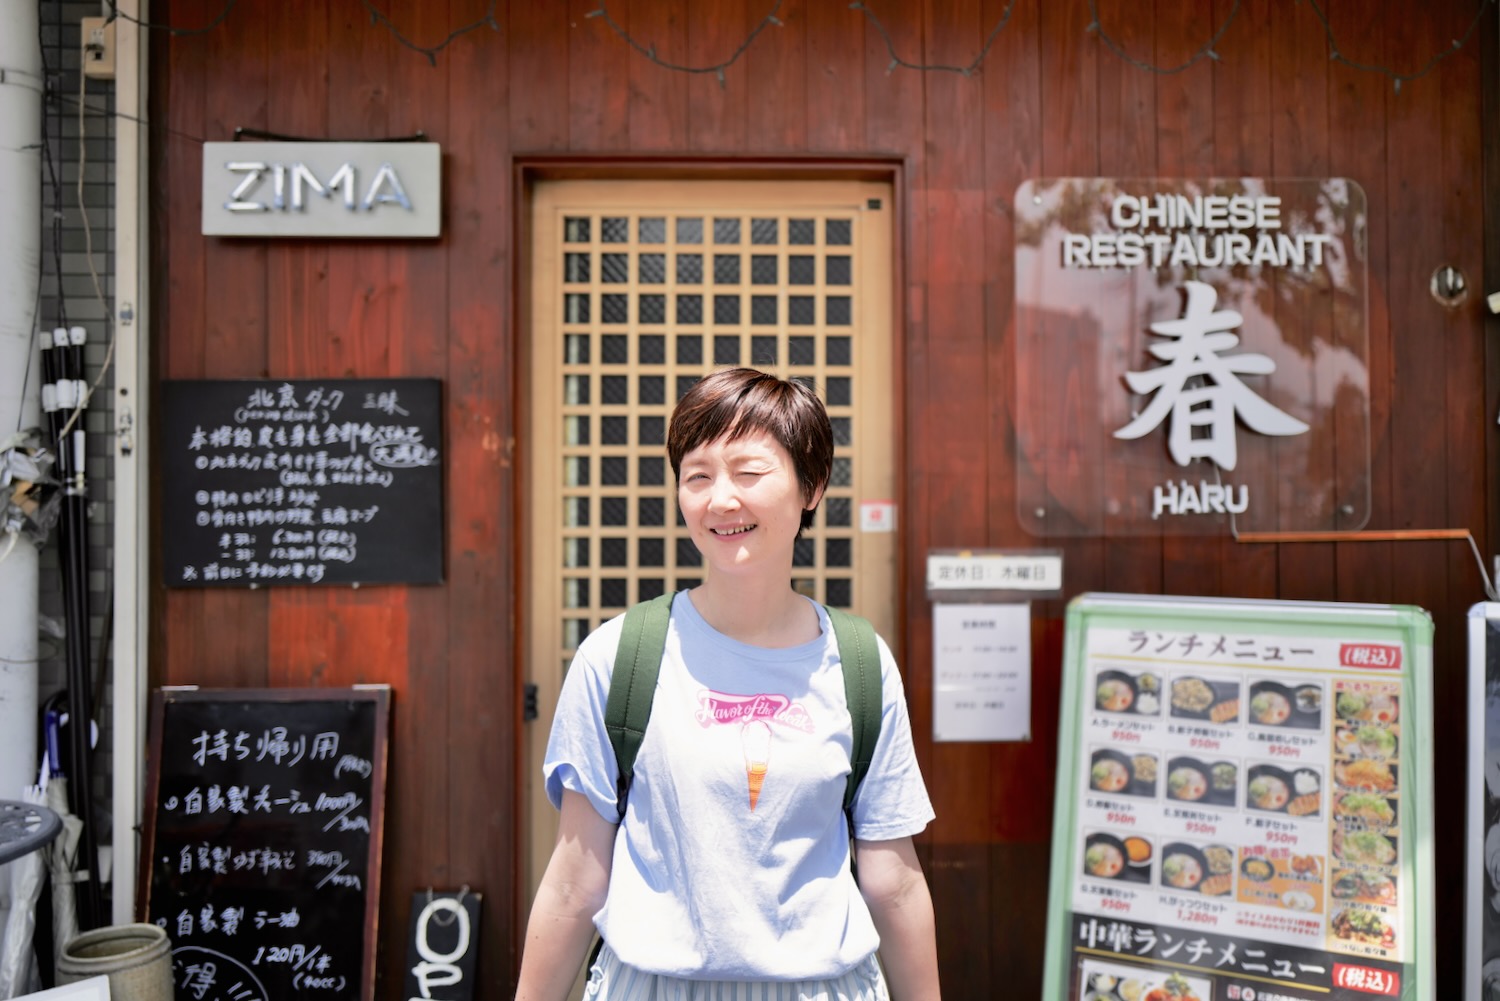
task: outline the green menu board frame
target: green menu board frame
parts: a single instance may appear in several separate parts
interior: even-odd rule
[[[1407,606],[1084,593],[1070,602],[1067,612],[1043,998],[1047,1001],[1365,1001],[1382,997],[1434,1001],[1432,811],[1432,621],[1423,609]]]

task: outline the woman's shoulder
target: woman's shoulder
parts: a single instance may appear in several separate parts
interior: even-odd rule
[[[585,637],[576,650],[570,673],[581,668],[588,674],[597,675],[606,681],[612,673],[620,638],[623,632],[624,614],[622,613],[603,622]]]

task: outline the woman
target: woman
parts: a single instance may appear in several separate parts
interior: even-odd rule
[[[544,765],[548,795],[561,811],[559,838],[532,907],[517,999],[562,1001],[597,929],[603,940],[584,998],[601,1001],[716,997],[732,981],[729,997],[916,1001],[939,997],[932,902],[910,839],[934,817],[914,754],[899,672],[882,641],[882,722],[873,760],[852,807],[858,884],[851,873],[849,833],[842,807],[852,739],[841,665],[826,611],[790,589],[794,541],[809,524],[830,477],[833,453],[832,431],[824,407],[806,387],[746,368],[717,372],[692,387],[673,412],[667,441],[683,517],[707,569],[703,585],[676,595],[650,723],[639,751],[623,819],[617,811],[616,764],[603,720],[622,616],[604,624],[581,645],[563,686]],[[874,951],[878,946],[890,984],[889,993]]]

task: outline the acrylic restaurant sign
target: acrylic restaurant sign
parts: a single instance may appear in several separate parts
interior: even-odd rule
[[[1084,594],[1069,605],[1066,628],[1044,998],[1055,1001],[1102,997],[1210,1001],[1290,999],[1434,1001],[1431,619],[1422,609],[1398,606]]]
[[[357,238],[421,238],[441,235],[441,149],[437,143],[211,142],[203,145],[202,234],[225,236]]]
[[[1346,179],[1302,180],[1228,179],[1185,181],[1066,178],[1026,181],[1015,197],[1015,310],[1018,515],[1024,528],[1041,535],[1220,533],[1230,530],[1357,530],[1368,517],[1370,475],[1364,194]]]

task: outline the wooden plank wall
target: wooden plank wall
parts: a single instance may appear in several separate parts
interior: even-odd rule
[[[1461,266],[1478,294],[1485,269],[1483,216],[1494,217],[1494,14],[1469,46],[1397,92],[1387,77],[1334,62],[1313,6],[1281,0],[1157,0],[1155,7],[1070,0],[867,0],[864,11],[839,0],[782,0],[771,25],[723,75],[672,72],[631,49],[596,12],[604,0],[499,2],[495,23],[456,40],[430,65],[350,0],[311,5],[246,0],[205,35],[154,35],[152,129],[156,372],[163,378],[432,376],[445,380],[448,464],[447,583],[434,588],[154,591],[153,683],[214,685],[391,684],[396,692],[383,908],[382,998],[398,997],[409,892],[465,884],[485,894],[480,994],[505,997],[514,979],[525,901],[518,899],[516,593],[517,483],[511,460],[528,399],[517,373],[513,158],[531,153],[904,158],[902,266],[906,282],[897,377],[903,393],[905,667],[922,758],[940,818],[920,842],[937,899],[944,985],[951,997],[1039,996],[1064,602],[1036,606],[1034,741],[1026,745],[934,745],[930,739],[930,618],[919,571],[929,547],[1038,545],[1016,522],[1011,195],[1024,179],[1041,176],[1349,176],[1364,186],[1369,202],[1372,528],[1468,527],[1491,553],[1497,447],[1479,303],[1448,313],[1427,295],[1428,276],[1442,262]],[[1437,620],[1437,814],[1439,995],[1458,993],[1463,755],[1463,613],[1482,593],[1469,551],[1451,543],[1270,546],[1158,537],[1062,539],[1069,595],[1088,590],[1415,603]],[[198,235],[199,140],[227,140],[239,125],[306,137],[359,138],[426,134],[444,145],[446,219],[441,241],[381,244],[207,240]],[[1339,50],[1353,60],[1412,71],[1460,36],[1476,12],[1475,0],[1326,2]],[[726,60],[773,5],[761,0],[608,0],[609,15],[660,60],[703,67]],[[386,11],[406,36],[428,46],[487,12],[482,0],[402,0]],[[1089,26],[1100,6],[1101,30],[1136,59],[1168,67],[1185,62],[1233,12],[1214,59],[1162,76],[1122,61]],[[188,28],[218,14],[219,0],[178,0],[152,8],[155,21]],[[893,67],[893,61],[969,66],[1005,17],[979,74]]]

